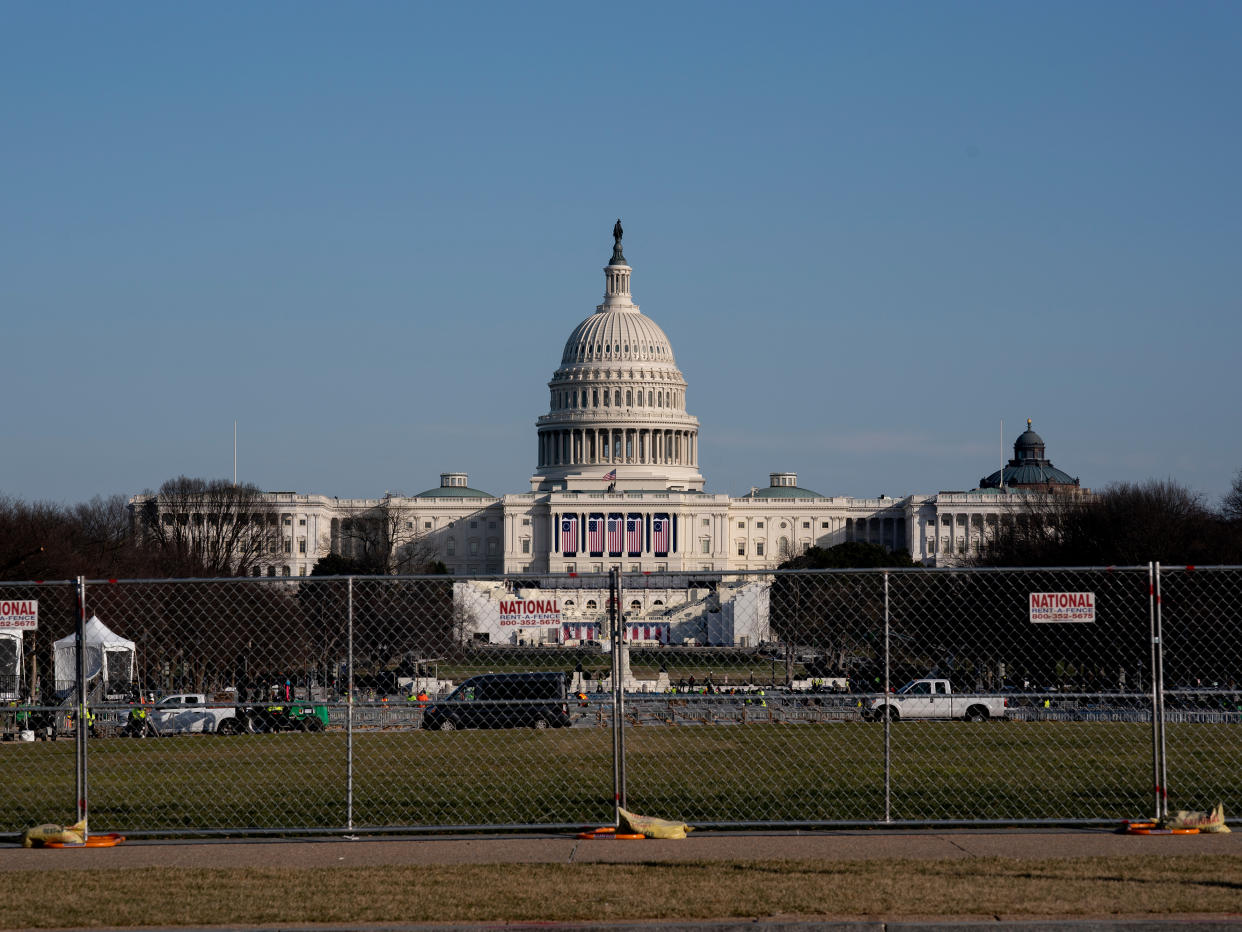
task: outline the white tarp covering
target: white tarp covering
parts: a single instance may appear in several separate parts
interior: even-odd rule
[[[22,648],[22,630],[0,630],[0,699],[10,700],[19,698],[21,678]]]
[[[128,692],[133,679],[135,654],[135,643],[115,634],[95,615],[84,625],[86,677],[88,681],[103,673],[105,694]],[[55,687],[58,693],[70,692],[74,687],[76,672],[76,634],[60,639],[54,643],[54,668]]]

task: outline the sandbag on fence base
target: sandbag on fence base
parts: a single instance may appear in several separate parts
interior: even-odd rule
[[[44,847],[53,843],[60,845],[83,845],[87,831],[87,821],[84,819],[70,826],[63,826],[49,823],[27,828],[21,835],[22,846],[27,848],[38,847]]]
[[[623,828],[630,833],[643,835],[648,838],[667,839],[684,839],[688,832],[694,831],[693,827],[682,822],[666,820],[653,817],[637,815],[622,808],[619,812]]]
[[[1225,824],[1223,809],[1223,801],[1210,811],[1193,811],[1181,810],[1163,820],[1162,826],[1171,829],[1196,828],[1202,833],[1230,833],[1231,829]]]

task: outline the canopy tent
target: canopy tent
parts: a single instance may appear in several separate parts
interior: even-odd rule
[[[20,698],[23,631],[19,630],[0,630],[0,700],[8,701]]]
[[[108,696],[125,696],[131,691],[135,666],[135,643],[116,634],[106,627],[96,615],[84,625],[86,678],[88,682],[102,674],[103,695]],[[54,642],[54,678],[57,693],[63,695],[74,690],[76,675],[76,633]]]

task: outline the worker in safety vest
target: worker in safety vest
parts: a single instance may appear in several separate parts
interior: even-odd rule
[[[765,691],[762,689],[760,689],[758,694],[760,698],[759,701],[759,705],[766,708],[767,706],[765,695]]]
[[[129,711],[126,729],[127,733],[134,737],[144,737],[147,727],[147,712],[145,707],[140,698],[138,703],[132,705]]]

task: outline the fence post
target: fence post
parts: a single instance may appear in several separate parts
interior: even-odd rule
[[[89,795],[87,747],[87,734],[88,728],[87,711],[89,706],[86,694],[86,656],[85,633],[86,611],[86,578],[80,575],[77,579],[77,607],[75,657],[75,682],[77,694],[77,707],[75,729],[76,786],[77,800],[77,820],[85,824],[89,813]]]
[[[1155,604],[1156,596],[1154,563],[1149,562],[1149,617],[1151,652],[1151,670],[1150,679],[1152,718],[1152,752],[1154,807],[1154,817],[1160,820],[1162,811],[1161,800],[1162,785],[1160,773],[1160,764],[1159,709],[1160,699],[1158,693],[1158,655],[1159,639],[1157,634]]]
[[[347,752],[347,829],[352,831],[353,827],[353,734],[354,684],[353,633],[353,576],[347,578],[347,677],[346,729],[347,737],[346,746]]]
[[[620,825],[619,809],[625,806],[626,800],[623,721],[624,717],[624,706],[622,676],[624,669],[621,652],[626,647],[621,624],[620,599],[620,568],[612,567],[609,574],[609,608],[612,681],[613,719],[614,821],[616,825]]]
[[[1154,596],[1155,608],[1155,648],[1158,665],[1154,673],[1158,698],[1159,770],[1159,789],[1158,800],[1160,808],[1158,817],[1168,817],[1168,794],[1167,761],[1163,667],[1162,603],[1161,590],[1161,564],[1157,561],[1155,565],[1155,592]]]
[[[886,570],[883,575],[884,585],[884,701],[880,707],[885,710],[883,716],[884,738],[884,822],[891,822],[891,718],[887,702],[890,689],[890,633],[889,574]]]

